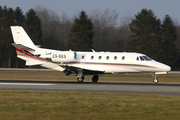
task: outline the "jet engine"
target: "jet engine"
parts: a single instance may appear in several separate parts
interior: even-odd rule
[[[71,62],[76,60],[76,56],[77,56],[75,51],[63,51],[61,52],[53,52],[47,53],[44,55],[41,54],[39,57],[46,59],[53,62]]]
[[[77,57],[76,52],[72,51],[64,51],[62,52],[52,53],[51,58],[53,62],[71,62],[76,60],[76,55]]]

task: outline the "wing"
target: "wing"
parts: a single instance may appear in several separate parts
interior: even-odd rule
[[[82,71],[84,75],[93,75],[100,74],[104,74],[105,71],[100,67],[96,68],[88,66],[81,66],[83,67],[77,66],[79,67],[75,66],[65,65],[61,65],[61,67],[62,67],[66,70],[62,71],[67,75],[70,75],[72,73],[79,74],[77,73],[81,70]]]

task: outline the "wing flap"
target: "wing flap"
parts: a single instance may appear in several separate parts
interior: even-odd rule
[[[81,69],[83,72],[83,74],[88,75],[103,74],[105,72],[103,68],[99,67],[95,68],[93,66],[89,67],[91,66],[84,66],[82,67],[76,66],[62,65],[64,66],[60,66],[63,67],[66,71],[70,71],[74,73],[78,74],[78,70]]]

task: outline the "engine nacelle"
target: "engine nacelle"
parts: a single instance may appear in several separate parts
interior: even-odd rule
[[[40,54],[39,57],[46,59],[53,62],[71,62],[76,60],[76,56],[77,56],[75,51],[62,51],[60,52],[50,52],[43,55],[44,54]]]
[[[51,58],[52,61],[55,62],[69,62],[77,60],[76,59],[76,52],[72,51],[64,51],[62,52],[58,52],[52,53]]]

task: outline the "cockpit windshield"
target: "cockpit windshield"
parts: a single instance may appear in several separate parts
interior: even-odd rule
[[[152,59],[149,57],[148,56],[139,56],[139,57],[138,56],[136,60],[141,60],[141,61],[151,61]],[[140,58],[140,59],[139,58]]]
[[[151,61],[152,59],[151,58],[147,56],[143,56],[143,58],[147,61]]]

